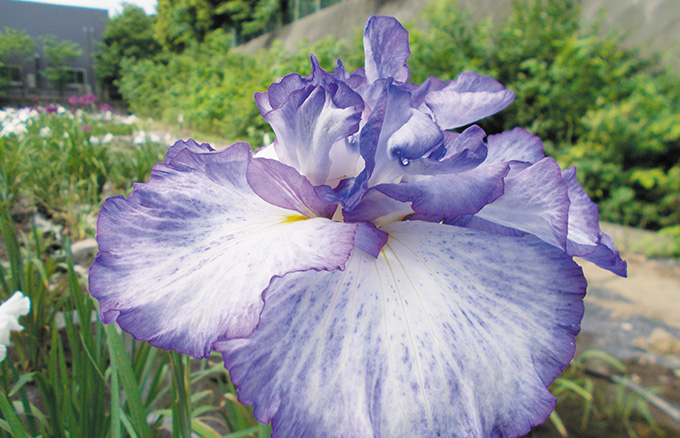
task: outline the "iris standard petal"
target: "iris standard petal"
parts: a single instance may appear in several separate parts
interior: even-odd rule
[[[533,164],[545,157],[544,152],[543,145],[540,138],[521,128],[517,128],[498,134],[488,136],[487,141],[488,154],[485,163],[493,163],[507,161],[521,161]]]
[[[237,387],[240,401],[255,405],[254,413],[260,422],[272,422],[274,437],[377,437],[520,437],[548,417],[556,401],[546,388],[571,360],[582,314],[585,283],[581,269],[563,252],[537,239],[497,236],[457,227],[417,221],[393,223],[383,228],[391,237],[377,259],[355,250],[344,272],[294,273],[274,280],[266,293],[262,322],[249,338],[215,343]]]
[[[428,93],[424,100],[434,115],[437,123],[443,129],[451,129],[467,125],[494,114],[508,106],[514,99],[514,93],[503,86],[493,78],[482,76],[473,72],[464,72],[459,75],[457,79],[450,82],[444,88]]]
[[[270,123],[276,135],[275,146],[277,155],[283,163],[295,168],[315,185],[325,184],[332,164],[329,152],[334,143],[358,131],[362,107],[351,106],[347,107],[338,106],[333,98],[338,89],[337,85],[326,88],[309,85],[307,87],[293,92],[281,106],[265,114],[264,118]]]
[[[222,336],[248,336],[257,324],[263,304],[261,295],[273,277],[299,270],[330,270],[343,267],[354,245],[356,224],[340,223],[323,218],[308,219],[296,212],[271,205],[259,197],[248,184],[246,173],[251,158],[248,144],[238,144],[218,152],[202,153],[184,149],[174,159],[156,165],[148,182],[137,185],[128,198],[116,197],[107,199],[99,214],[97,238],[100,251],[90,269],[90,292],[100,303],[100,315],[104,323],[118,322],[121,327],[139,339],[148,340],[152,345],[199,357],[207,356],[215,340]]]
[[[391,78],[399,82],[405,82],[409,80],[410,70],[406,63],[410,53],[407,30],[394,18],[383,16],[373,16],[368,19],[364,32],[363,40],[365,55],[365,71],[368,82],[373,82],[380,78]]]
[[[567,186],[562,178],[560,166],[551,158],[546,157],[540,161],[524,169],[505,178],[504,194],[492,203],[485,206],[477,215],[481,218],[511,228],[533,234],[546,242],[559,248],[566,249],[566,245],[568,225],[568,213],[570,205]]]

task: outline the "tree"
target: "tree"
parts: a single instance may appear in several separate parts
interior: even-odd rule
[[[96,74],[101,84],[118,95],[118,90],[116,84],[121,74],[121,67],[124,59],[131,60],[138,60],[151,58],[157,54],[161,49],[160,45],[154,36],[154,29],[155,17],[146,15],[142,8],[134,5],[124,4],[122,12],[111,19],[103,33],[103,43],[98,43],[98,50],[94,56]]]
[[[202,42],[207,34],[216,28],[214,6],[212,0],[159,0],[157,7],[157,16],[154,30],[157,38],[164,48],[174,51],[181,51],[193,42]]]
[[[226,34],[231,34],[239,41],[259,34],[274,26],[280,26],[286,22],[289,0],[159,0],[157,8],[158,13],[154,30],[158,39],[164,48],[179,52],[194,42],[202,42],[210,32],[221,28]]]
[[[11,79],[11,72],[5,65],[9,59],[16,56],[21,56],[33,52],[35,47],[35,43],[25,32],[7,27],[5,27],[4,32],[0,32],[0,96],[2,93],[2,89],[8,84]]]
[[[43,50],[49,66],[45,69],[45,75],[52,86],[58,90],[60,96],[64,96],[66,87],[73,79],[73,68],[67,64],[76,60],[83,52],[75,42],[67,40],[58,41],[54,35],[47,35],[39,38],[43,46]]]

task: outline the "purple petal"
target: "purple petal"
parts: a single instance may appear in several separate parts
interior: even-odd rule
[[[488,154],[485,163],[493,163],[505,161],[521,161],[533,164],[539,161],[545,156],[543,150],[543,145],[539,137],[535,136],[523,129],[519,128],[499,134],[489,136],[487,139]]]
[[[375,258],[377,258],[388,239],[388,234],[381,230],[371,223],[366,222],[358,223],[355,239],[355,246]]]
[[[199,357],[207,357],[214,341],[223,336],[248,336],[256,326],[263,306],[262,293],[273,277],[300,270],[331,270],[343,267],[353,248],[357,224],[333,222],[324,218],[309,219],[265,202],[251,188],[246,179],[246,169],[251,158],[249,145],[238,144],[218,152],[198,153],[186,148],[173,159],[156,165],[148,182],[136,185],[127,200],[121,196],[107,199],[99,214],[97,236],[100,251],[90,269],[90,292],[100,303],[101,320],[106,323],[118,322],[123,329],[155,346]]]
[[[473,169],[486,160],[487,150],[483,140],[486,134],[479,126],[473,125],[461,133],[444,131],[444,140],[441,146],[426,157],[422,159],[410,161],[408,165],[403,168],[405,174],[414,175],[433,175],[445,173],[456,173]]]
[[[477,215],[481,218],[511,228],[533,234],[546,242],[566,250],[568,212],[570,204],[567,187],[562,178],[560,166],[551,158],[547,157],[519,172],[505,178],[505,190],[503,195],[494,202],[485,206]]]
[[[266,303],[259,326],[249,338],[217,342],[242,402],[254,405],[255,418],[264,423],[272,422],[273,437],[402,437],[431,436],[518,437],[547,418],[556,401],[546,388],[570,362],[582,315],[585,284],[581,269],[565,253],[538,240],[499,236],[438,224],[413,221],[394,223],[384,228],[391,237],[377,259],[355,250],[345,271],[294,273],[274,280],[265,295]]]
[[[342,213],[346,222],[370,222],[380,226],[384,224],[401,220],[405,217],[412,215],[414,212],[410,204],[411,203],[398,201],[374,189],[370,189],[362,198],[360,203],[353,210]]]
[[[208,143],[202,143],[200,144],[193,139],[189,139],[185,141],[179,140],[169,147],[166,153],[165,161],[168,161],[172,159],[180,152],[185,149],[188,149],[194,152],[199,153],[205,153],[214,151],[215,149],[211,147]]]
[[[392,78],[397,82],[407,82],[410,72],[406,63],[410,53],[407,31],[394,17],[373,16],[368,19],[364,32],[363,40],[365,55],[365,66],[366,76],[369,83],[373,82],[380,78]]]
[[[593,263],[601,268],[606,269],[622,277],[627,277],[627,265],[626,261],[622,260],[620,256],[619,251],[615,249],[614,243],[610,236],[604,232],[600,232],[598,245],[594,251],[584,256],[581,256],[583,259]]]
[[[511,236],[520,237],[526,235],[526,233],[518,230],[500,225],[486,220],[474,215],[464,215],[451,218],[447,218],[444,222],[446,224],[483,231],[489,233],[507,236]]]
[[[416,110],[412,112],[411,116],[406,123],[389,136],[387,143],[387,148],[392,155],[396,156],[398,160],[401,160],[401,164],[406,164],[411,160],[420,158],[440,144],[444,139],[443,133],[428,115]]]
[[[337,86],[330,86],[326,89],[310,85],[303,89],[293,92],[281,106],[265,114],[264,118],[270,123],[276,135],[275,147],[277,154],[283,163],[295,168],[315,185],[326,183],[332,164],[330,150],[334,143],[358,131],[362,108],[337,106],[334,99],[337,93]]]
[[[430,216],[449,217],[474,214],[503,194],[503,179],[507,174],[509,168],[505,162],[491,165],[480,166],[469,171],[426,178],[412,182],[403,182],[396,184],[381,184],[375,188],[390,197],[402,202],[412,202],[412,208],[416,213]]]
[[[419,86],[415,87],[412,91],[411,107],[417,108],[424,103],[426,97],[429,93],[434,91],[438,91],[444,88],[448,83],[436,77],[429,77]]]
[[[569,210],[569,219],[567,241],[567,252],[571,255],[580,256],[592,252],[598,243],[600,230],[599,225],[599,214],[597,205],[593,202],[579,183],[576,177],[576,168],[572,166],[571,168],[562,171],[562,177],[567,186],[570,203]]]
[[[434,115],[437,123],[442,129],[450,129],[467,125],[481,119],[497,113],[509,105],[514,99],[514,93],[506,89],[493,78],[482,76],[472,72],[466,72],[460,74],[457,80],[453,80],[443,89],[426,94],[425,102]]]
[[[246,174],[248,182],[253,191],[270,204],[278,206],[285,209],[294,210],[307,217],[313,217],[318,216],[330,218],[336,209],[336,205],[329,205],[319,199],[315,192],[314,187],[305,177],[300,175],[295,169],[272,159],[260,158],[254,158],[249,163]]]
[[[263,92],[255,93],[255,100],[263,116],[268,112],[274,109],[278,109],[290,96],[294,92],[305,88],[309,83],[308,78],[302,78],[298,73],[294,73],[285,76],[276,82],[270,85],[267,92]]]
[[[610,236],[600,231],[598,207],[591,200],[576,178],[576,168],[572,167],[562,172],[562,176],[568,188],[568,193],[570,201],[567,243],[567,254],[578,256],[614,273],[623,277],[627,276],[627,263],[621,259],[619,252],[615,249],[613,241]]]

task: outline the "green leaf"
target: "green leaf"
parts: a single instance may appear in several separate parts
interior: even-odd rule
[[[151,430],[149,426],[146,422],[146,411],[140,397],[140,388],[133,372],[132,366],[121,336],[113,325],[106,325],[105,328],[107,343],[110,355],[111,361],[115,361],[115,367],[117,368],[122,386],[126,394],[126,401],[130,414],[130,422],[137,435],[141,438],[152,438]]]
[[[18,417],[15,411],[6,395],[2,392],[0,392],[0,409],[2,412],[10,427],[12,434],[15,438],[28,438],[28,435],[21,421]]]

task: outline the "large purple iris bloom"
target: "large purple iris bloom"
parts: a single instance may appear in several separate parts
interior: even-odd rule
[[[571,360],[582,314],[586,281],[571,256],[579,256],[622,276],[627,270],[610,238],[599,230],[597,209],[576,180],[574,168],[562,171],[554,160],[544,156],[541,140],[521,128],[488,137],[474,122],[504,109],[515,96],[494,79],[468,72],[447,83],[432,77],[419,86],[408,82],[408,33],[394,18],[372,17],[365,28],[365,69],[347,73],[340,62],[331,74],[321,69],[313,56],[311,76],[287,75],[256,96],[257,106],[276,134],[276,142],[252,156],[250,146],[241,142],[219,151],[191,140],[171,146],[164,161],[155,166],[148,183],[136,185],[129,197],[108,198],[100,212],[97,235],[100,251],[90,271],[90,293],[99,301],[102,322],[113,323],[155,346],[202,358],[214,350],[221,352],[243,403],[254,404],[257,420],[272,423],[275,437],[516,437],[548,418],[556,401],[546,389]]]

